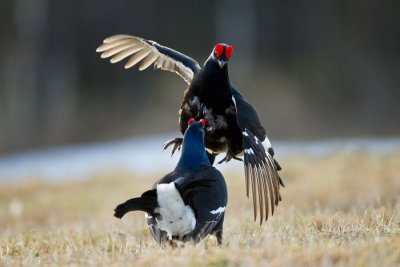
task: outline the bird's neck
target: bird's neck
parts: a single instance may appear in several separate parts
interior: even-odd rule
[[[203,70],[204,68],[204,73],[203,75],[207,76],[208,80],[211,81],[217,82],[221,84],[229,85],[229,81],[228,64],[224,64],[226,65],[221,69],[217,63],[214,60],[210,59],[206,61]]]
[[[195,95],[197,95],[206,106],[215,106],[214,102],[219,101],[228,97],[230,100],[230,85],[227,64],[221,69],[218,64],[212,61],[207,61],[204,66],[202,70],[196,78],[196,82],[192,83],[194,88],[192,90]]]
[[[183,144],[181,156],[176,168],[177,169],[185,169],[190,168],[188,169],[195,170],[210,165],[205,149],[204,142],[203,140],[188,140],[193,138],[187,137]]]

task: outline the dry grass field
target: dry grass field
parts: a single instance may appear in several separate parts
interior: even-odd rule
[[[282,175],[287,186],[282,191],[283,201],[272,218],[263,226],[252,221],[252,202],[246,198],[242,173],[224,173],[229,189],[229,200],[225,221],[224,244],[218,248],[215,238],[211,237],[198,244],[185,244],[176,249],[169,248],[161,249],[152,239],[145,225],[143,213],[130,213],[122,221],[112,217],[115,205],[148,189],[158,177],[137,177],[127,173],[98,174],[84,181],[56,183],[32,182],[16,185],[0,185],[0,266],[86,266],[90,265],[113,266],[319,266],[400,266],[400,154],[374,155],[359,152],[350,154],[338,152],[322,157],[284,158],[280,160],[284,168]]]

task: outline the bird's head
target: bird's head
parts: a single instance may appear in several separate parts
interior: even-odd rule
[[[193,118],[188,120],[188,127],[185,132],[184,136],[181,156],[177,166],[177,168],[182,167],[195,169],[202,166],[207,165],[211,165],[206,154],[204,143],[205,128],[206,122],[203,118],[197,121]]]
[[[205,132],[204,129],[206,123],[204,119],[199,119],[201,120],[197,121],[193,118],[190,118],[188,121],[188,127],[186,131],[187,134],[189,135],[193,135],[197,136],[200,131],[201,135],[201,139],[205,138],[204,137]]]
[[[232,46],[222,43],[218,43],[220,44],[215,45],[211,55],[212,59],[214,59],[218,64],[221,69],[224,67],[229,60],[232,54],[233,48]]]

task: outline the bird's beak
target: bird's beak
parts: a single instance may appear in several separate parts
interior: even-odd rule
[[[226,62],[225,60],[221,59],[222,60],[218,60],[218,63],[221,70],[224,66],[225,66]]]

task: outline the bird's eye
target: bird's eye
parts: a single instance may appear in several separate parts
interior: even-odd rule
[[[203,126],[204,128],[206,123],[204,119],[200,119],[200,122]]]
[[[217,44],[214,49],[216,55],[219,59],[222,55],[223,53],[223,48],[222,44]]]
[[[233,47],[231,46],[227,46],[225,50],[225,55],[226,59],[229,59],[232,53],[233,49]]]
[[[188,121],[188,125],[189,125],[194,121],[196,120],[194,118],[190,118]]]

